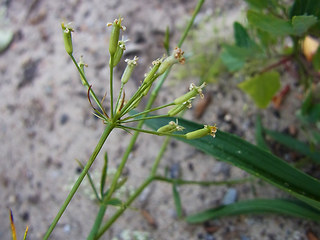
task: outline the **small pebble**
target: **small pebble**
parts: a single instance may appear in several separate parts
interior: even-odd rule
[[[60,124],[63,125],[67,123],[69,119],[69,116],[67,114],[63,114],[60,119]]]
[[[170,178],[175,179],[179,178],[180,174],[180,165],[179,163],[175,163],[171,165],[170,168]]]
[[[224,196],[222,203],[224,205],[226,205],[231,204],[235,202],[237,198],[237,190],[233,188],[229,188]]]
[[[69,233],[71,229],[71,226],[69,224],[65,224],[63,228],[64,232]]]

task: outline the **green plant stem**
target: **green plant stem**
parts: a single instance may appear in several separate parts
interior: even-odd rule
[[[155,176],[156,174],[157,169],[161,159],[162,159],[163,156],[165,152],[166,148],[169,143],[171,139],[169,136],[167,136],[164,141],[158,154],[153,164],[151,171],[151,176]]]
[[[99,107],[103,113],[105,113],[104,108],[103,108],[101,103],[92,89],[89,84],[84,73],[81,68],[80,68],[73,55],[69,55],[75,65],[76,66],[79,73],[84,80],[85,84],[85,85],[89,91],[90,88],[90,93],[96,103]]]
[[[114,110],[113,101],[113,69],[114,55],[111,55],[110,58],[110,80],[109,78],[110,86],[110,102],[111,114],[111,118],[113,118],[115,109]]]
[[[139,135],[137,130],[133,135],[128,146],[115,175],[111,184],[109,191],[105,200],[108,201],[112,196],[113,192],[114,192],[119,178],[130,154]],[[145,111],[149,110],[152,106],[161,88],[171,69],[171,66],[162,76],[160,80],[157,84],[152,92],[150,97],[145,108]],[[194,22],[195,18],[204,2],[204,0],[199,0],[195,10],[192,17],[187,26],[179,42],[178,46],[181,47],[184,41]],[[107,227],[103,226],[101,231],[99,232],[96,239],[102,236],[102,235],[112,224],[117,218],[117,216],[112,222],[108,221],[111,224]],[[128,109],[134,100],[133,96],[129,101],[124,107],[121,111],[120,115]],[[134,96],[138,96],[140,94],[150,85],[147,85],[143,90],[141,86],[138,90]],[[136,128],[141,129],[144,123],[144,120],[140,120]],[[145,185],[141,190],[142,191],[153,179],[147,179],[146,182],[149,180],[151,181]],[[94,223],[94,225],[100,226],[102,221],[102,218],[98,223]],[[105,214],[106,208],[104,209],[103,215]],[[124,210],[118,215],[118,217],[122,214]],[[135,199],[133,197],[132,201]],[[142,116],[145,117],[145,115]]]
[[[149,130],[146,130],[141,128],[137,128],[126,126],[117,126],[120,128],[129,130],[133,130],[133,131],[146,133],[160,136],[167,136],[176,137],[185,138],[187,137],[183,134],[175,134],[162,132],[158,132]]]
[[[158,118],[169,117],[169,115],[165,114],[167,115],[159,115],[146,117],[136,118],[138,119],[124,120],[120,120],[120,122],[121,124],[126,123],[135,122],[143,120],[157,119]]]
[[[141,193],[154,179],[151,177],[150,177],[146,179],[134,193],[133,196],[132,194],[122,208],[117,211],[107,222],[100,230],[97,235],[95,239],[99,239],[109,228],[118,218],[118,217],[122,215],[122,213],[127,209],[125,208],[131,205],[131,204]]]
[[[47,240],[67,207],[80,185],[84,178],[87,174],[91,166],[96,158],[107,138],[115,126],[112,124],[108,124],[105,129],[89,160],[85,166],[77,180],[73,186],[65,201],[61,207],[58,213],[50,226],[43,239],[43,240]]]
[[[121,121],[125,121],[132,118],[136,118],[137,117],[145,114],[148,113],[161,109],[171,106],[175,105],[174,103],[171,103],[167,104],[154,108],[141,112],[137,113],[138,114],[131,115],[125,118],[121,119]]]
[[[195,18],[199,12],[205,0],[199,0],[195,9],[193,13],[192,17],[189,22],[178,44],[179,49],[181,47],[191,28],[194,22]]]
[[[166,182],[170,184],[191,185],[200,185],[204,186],[219,185],[225,185],[240,184],[245,182],[250,181],[254,178],[252,177],[251,177],[240,179],[225,181],[191,181],[180,179],[172,179],[160,176],[152,176],[152,175],[146,179],[139,187],[129,198],[125,204],[124,202],[124,207],[118,210],[107,222],[100,230],[97,235],[95,239],[99,239],[123,213],[141,193],[152,181],[159,181]]]
[[[207,186],[216,185],[214,186],[223,185],[231,185],[244,183],[250,181],[254,179],[253,177],[249,177],[240,179],[229,180],[225,181],[197,181],[178,179],[173,179],[160,176],[154,176],[153,179],[157,181],[159,181],[166,182],[171,184],[186,185],[198,185]]]
[[[100,203],[101,199],[102,198],[100,198],[96,188],[93,181],[90,173],[88,171],[87,175],[89,182],[90,185],[95,195],[96,198]],[[82,169],[84,169],[84,165],[77,159],[76,160],[77,162]]]

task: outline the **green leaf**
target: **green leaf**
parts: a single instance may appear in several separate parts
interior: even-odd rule
[[[318,17],[319,19],[320,15],[320,1],[318,0],[295,0],[292,6],[289,11],[289,17],[292,18],[295,16],[304,15],[313,15]]]
[[[230,163],[266,181],[283,190],[288,192],[299,199],[319,209],[320,211],[320,181],[308,175],[293,167],[281,159],[262,149],[234,135],[218,130],[215,138],[208,136],[199,139],[191,140],[177,137],[177,139],[183,141],[217,159],[223,161]],[[158,119],[147,120],[146,124],[155,130],[171,121],[175,121],[177,118],[156,118]],[[182,119],[178,119],[180,125],[186,128],[181,134],[203,128],[203,125],[202,125]]]
[[[218,218],[222,217],[246,214],[274,213],[278,214],[291,216],[313,220],[320,221],[320,211],[309,206],[299,201],[288,200],[284,199],[257,199],[253,200],[249,200],[236,203],[211,209],[189,216],[185,219],[189,223],[201,223],[209,220]]]
[[[221,59],[223,63],[228,69],[231,72],[239,70],[243,67],[248,56],[247,53],[246,49],[235,46],[225,46],[220,56]]]
[[[259,115],[258,114],[256,118],[255,131],[255,137],[257,146],[267,151],[271,151],[270,150],[264,139],[263,132],[263,128],[261,120],[261,116]]]
[[[269,4],[269,1],[267,0],[262,0],[264,1],[258,0],[245,0],[250,6],[256,8],[260,10],[267,8]]]
[[[267,107],[272,98],[279,89],[280,87],[280,79],[279,81],[280,76],[278,72],[274,71],[269,71],[271,72],[266,72],[248,79],[238,85],[241,89],[249,95],[250,95],[253,100],[258,107],[263,108]]]
[[[177,184],[173,183],[175,184],[172,184],[172,188],[174,201],[176,209],[178,219],[179,218],[181,218],[183,213],[182,211],[182,207],[180,195],[177,188]]]
[[[312,150],[309,145],[302,142],[288,135],[284,134],[274,131],[266,129],[264,129],[265,132],[275,140],[280,143],[291,149],[296,151],[310,158],[315,161],[315,162],[320,163],[320,152],[315,150]]]
[[[239,47],[245,48],[249,48],[255,45],[254,44],[254,43],[250,38],[246,30],[240,23],[236,22],[235,21],[233,26],[234,28],[234,36],[236,41],[236,45]]]
[[[315,70],[319,72],[320,70],[320,48],[318,47],[317,51],[313,57],[312,60],[313,68],[314,66]]]
[[[115,198],[111,198],[110,200],[106,202],[106,205],[118,206],[122,206],[122,201],[119,199]]]
[[[102,198],[104,195],[104,189],[107,176],[108,166],[108,155],[106,151],[104,158],[104,163],[103,167],[101,171],[102,171],[100,185],[100,192]]]
[[[290,21],[285,20],[275,17],[271,15],[266,15],[250,10],[247,13],[247,18],[250,24],[256,27],[273,35],[278,37],[290,35],[292,32],[292,27]]]
[[[314,16],[294,16],[292,19],[293,34],[299,36],[303,35],[308,29],[316,23],[317,23],[317,18]]]

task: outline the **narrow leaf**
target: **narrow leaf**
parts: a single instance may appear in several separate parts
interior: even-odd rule
[[[193,140],[189,140],[177,137],[177,139],[185,142],[198,149],[219,160],[228,162],[270,183],[279,188],[288,192],[299,199],[319,209],[320,209],[320,181],[306,174],[277,157],[234,135],[218,130],[215,138],[209,136]],[[157,129],[162,126],[171,121],[175,121],[176,118],[159,118],[157,119],[147,120],[146,124],[152,128]],[[181,134],[203,128],[203,126],[183,119],[178,119],[180,125],[186,128]]]
[[[253,43],[248,34],[246,30],[240,23],[236,22],[235,22],[233,26],[234,28],[234,36],[236,41],[236,45],[239,47],[249,48],[250,47],[254,44]]]
[[[10,208],[10,220],[11,230],[12,236],[12,240],[17,240],[16,233],[16,231],[14,221],[12,210]]]
[[[120,199],[116,198],[111,198],[110,200],[106,202],[106,205],[118,206],[122,206],[122,201]]]
[[[284,134],[274,131],[266,129],[263,130],[276,141],[284,145],[289,148],[298,152],[310,158],[316,162],[320,164],[320,152],[316,150],[312,150],[309,145],[302,142],[288,135]]]
[[[274,213],[278,214],[291,216],[313,220],[320,221],[320,211],[309,206],[299,201],[288,200],[282,199],[257,199],[253,200],[249,200],[236,203],[215,208],[204,211],[187,217],[186,221],[190,223],[199,223],[213,219],[222,217],[246,214]]]
[[[104,158],[104,164],[102,170],[100,185],[100,189],[101,199],[104,195],[104,189],[107,176],[108,166],[108,155],[106,151]]]
[[[261,116],[259,115],[258,114],[256,118],[255,131],[255,137],[257,146],[267,151],[271,151],[270,150],[264,139],[263,132],[263,128],[261,120]]]
[[[266,72],[262,74],[257,75],[252,78],[250,78],[239,84],[238,86],[252,98],[257,106],[261,108],[263,108],[267,107],[270,102],[277,91],[279,90],[280,86],[280,76],[278,72],[274,71],[269,71],[271,72]]]
[[[173,183],[172,186],[173,196],[176,209],[178,219],[179,218],[181,218],[183,213],[182,211],[182,207],[180,195],[177,188],[177,184],[175,183]]]

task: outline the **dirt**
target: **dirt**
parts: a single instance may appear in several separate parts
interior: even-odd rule
[[[0,84],[0,137],[0,239],[10,239],[9,209],[13,210],[18,236],[21,240],[25,227],[29,226],[28,239],[41,239],[49,226],[79,173],[77,159],[84,163],[88,160],[104,128],[103,123],[92,115],[92,110],[87,100],[86,91],[81,84],[77,71],[65,52],[61,32],[61,21],[72,22],[75,29],[73,36],[74,54],[77,59],[82,55],[89,66],[85,71],[98,96],[102,97],[108,87],[108,43],[110,30],[105,24],[122,15],[127,29],[124,37],[130,39],[125,57],[139,56],[139,64],[125,92],[129,95],[136,89],[143,74],[148,68],[152,60],[162,56],[164,52],[162,45],[166,27],[170,26],[171,44],[175,45],[196,4],[196,0],[178,1],[117,0],[88,2],[79,0],[61,1],[28,0],[14,1],[1,1],[2,8],[6,11],[2,27],[14,31],[13,43],[0,56],[1,79]],[[126,239],[124,235],[132,235],[138,232],[146,234],[152,239],[242,239],[260,240],[285,239],[307,239],[307,231],[319,236],[320,232],[316,224],[309,221],[271,215],[247,216],[232,217],[208,222],[203,225],[190,225],[177,218],[172,197],[171,185],[163,183],[152,183],[143,194],[125,213],[102,239]],[[254,125],[256,110],[249,98],[236,87],[236,82],[229,79],[208,86],[206,94],[211,96],[211,103],[200,119],[195,119],[193,109],[186,114],[185,118],[204,123],[216,123],[219,129],[234,133],[254,143]],[[164,173],[166,166],[173,171],[179,169],[186,180],[225,180],[249,176],[245,172],[213,159],[178,141],[172,140],[159,167],[159,173]],[[99,210],[86,179],[52,234],[51,239],[85,239]],[[123,194],[127,194],[139,185],[147,175],[163,138],[141,134],[129,159],[126,171],[129,180]],[[229,39],[232,32],[231,23],[236,19],[243,19],[244,2],[219,0],[205,3],[197,21],[204,16],[213,17],[212,28],[220,28],[221,38]],[[186,215],[219,205],[230,188],[226,186],[207,187],[193,186],[180,186],[179,190],[183,201],[183,210]],[[263,122],[273,129],[281,130],[295,122],[292,117],[299,104],[297,100],[298,89],[285,103],[279,116],[271,106],[263,114]],[[108,151],[111,169],[118,165],[132,135],[116,129],[107,141],[101,153]],[[257,182],[255,195],[250,183],[233,186],[237,191],[237,200],[259,197],[288,197],[284,193],[262,182]],[[184,92],[190,83],[199,80],[193,79],[178,80],[172,77],[164,86],[155,104],[162,104]],[[99,154],[91,172],[97,182],[103,162],[103,154]],[[123,61],[116,72],[118,78],[125,66]],[[190,41],[184,48],[186,52],[192,48]],[[208,37],[213,34],[204,32],[203,36]],[[116,81],[115,88],[120,86]],[[244,112],[244,106],[249,106]]]

